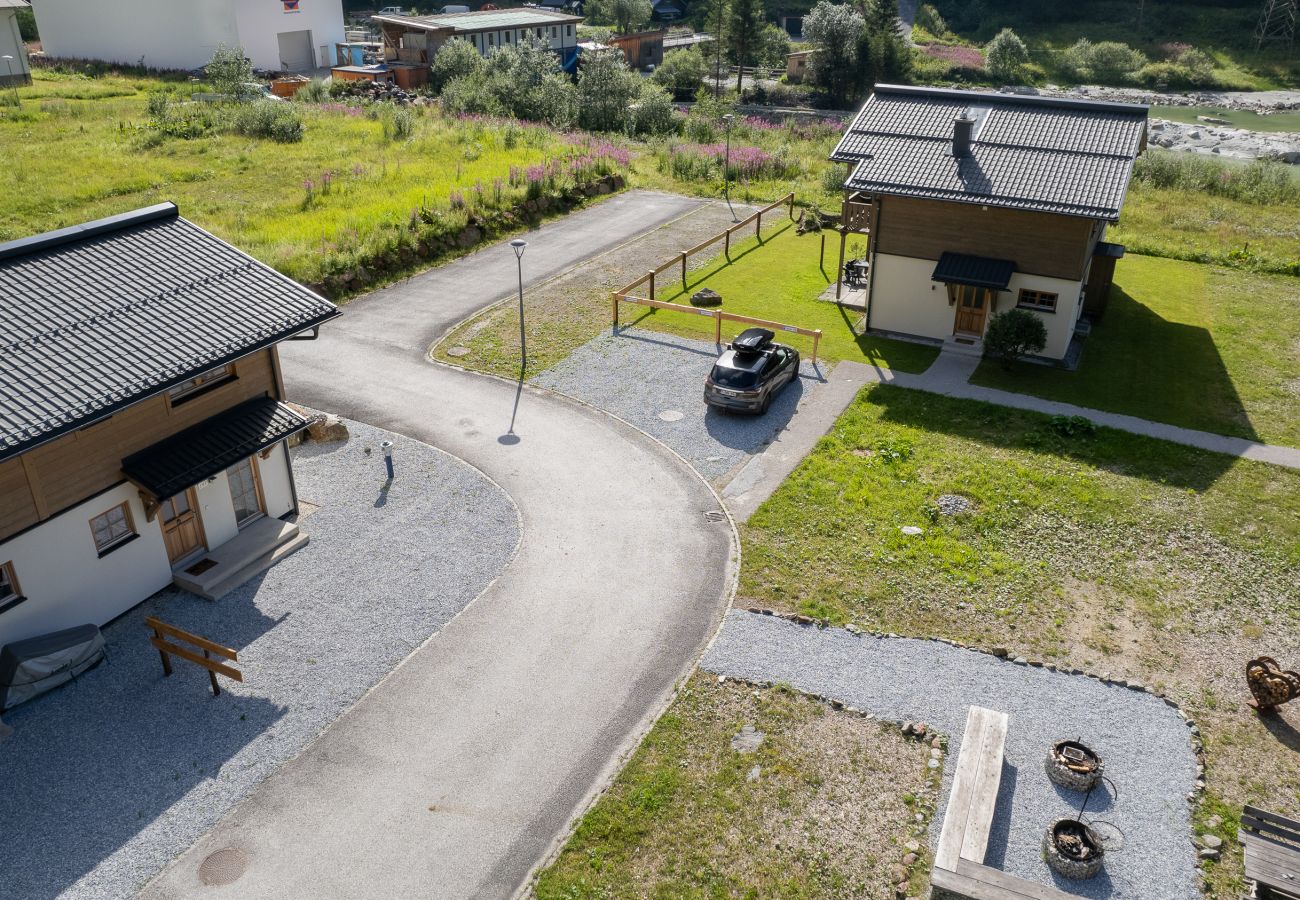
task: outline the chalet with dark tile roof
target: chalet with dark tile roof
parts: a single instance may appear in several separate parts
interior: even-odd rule
[[[1064,359],[1085,312],[1097,317],[1103,311],[1115,263],[1124,248],[1104,241],[1105,227],[1119,219],[1135,160],[1146,144],[1147,108],[1143,106],[1011,94],[878,85],[829,158],[847,166],[842,221],[847,231],[870,235],[866,263],[849,269],[861,274],[869,329],[978,347],[992,314],[1015,307],[1029,310],[1047,324],[1048,340],[1043,357]]]
[[[287,521],[298,506],[285,440],[309,423],[282,402],[284,392],[276,346],[281,341],[311,332],[340,313],[331,303],[182,218],[173,204],[164,204],[0,245],[0,644],[84,623],[102,625],[193,568],[202,568],[210,585],[228,584],[274,551],[306,541]]]

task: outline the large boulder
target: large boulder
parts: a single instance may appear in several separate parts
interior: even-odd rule
[[[702,307],[716,307],[722,305],[723,299],[717,292],[709,288],[705,288],[696,292],[691,296],[690,301],[693,306]]]
[[[327,414],[312,422],[307,431],[311,440],[324,443],[347,440],[349,436],[348,428],[337,415]]]

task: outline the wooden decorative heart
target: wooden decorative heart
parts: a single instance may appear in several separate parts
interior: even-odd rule
[[[1248,662],[1246,668],[1247,683],[1254,699],[1253,705],[1261,712],[1268,712],[1280,705],[1300,696],[1300,673],[1282,669],[1275,659],[1264,655]]]

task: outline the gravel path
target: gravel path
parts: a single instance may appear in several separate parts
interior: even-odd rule
[[[843,629],[804,627],[777,618],[733,610],[701,664],[707,671],[757,681],[784,682],[799,690],[840,700],[891,721],[923,721],[949,734],[951,743],[941,802],[931,833],[932,845],[937,839],[968,708],[972,703],[1008,712],[1010,721],[1002,783],[986,864],[1087,898],[1141,898],[1145,900],[1180,900],[1200,896],[1186,797],[1196,781],[1196,765],[1185,721],[1155,696],[1091,679],[1020,665],[934,641],[853,636]],[[1076,737],[1099,751],[1106,760],[1106,774],[1115,782],[1119,797],[1095,792],[1089,804],[1089,817],[1116,825],[1125,835],[1125,847],[1107,858],[1102,874],[1085,883],[1056,878],[1041,857],[1040,844],[1044,828],[1054,819],[1077,812],[1082,795],[1056,788],[1043,772],[1043,758],[1052,741]]]
[[[215,603],[169,588],[105,628],[109,661],[75,683],[14,710],[6,717],[16,733],[0,747],[5,789],[0,792],[0,820],[7,824],[0,848],[0,897],[127,897],[295,754],[488,586],[509,561],[519,540],[518,514],[508,496],[476,470],[430,446],[351,422],[352,438],[345,443],[307,444],[293,450],[299,497],[319,507],[300,522],[312,541],[268,572]],[[222,683],[223,696],[213,699],[203,671],[180,660],[167,680],[141,621],[150,614],[238,649],[244,684]],[[392,438],[398,477],[386,495],[379,490],[384,476],[378,444]]]
[[[702,396],[704,381],[718,353],[714,344],[638,329],[623,329],[618,336],[603,335],[588,342],[556,366],[538,375],[532,382],[579,399],[614,414],[666,443],[709,480],[720,479],[766,445],[787,425],[805,394],[820,389],[824,382],[806,361],[802,365],[801,378],[783,389],[764,416],[721,414],[705,405]]]

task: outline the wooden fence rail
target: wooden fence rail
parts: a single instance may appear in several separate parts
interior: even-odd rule
[[[208,670],[213,696],[220,696],[220,689],[215,675],[220,674],[242,683],[242,674],[239,670],[211,659],[212,653],[229,661],[238,661],[237,653],[234,649],[228,648],[152,617],[147,617],[145,623],[154,633],[149,642],[159,651],[165,676],[170,676],[172,672],[170,657],[175,656],[194,663]],[[202,654],[164,639],[164,635],[181,640],[202,650]]]
[[[616,291],[620,296],[630,295],[635,289],[648,282],[649,286],[649,299],[656,299],[656,276],[673,267],[680,267],[683,289],[687,284],[688,259],[692,256],[720,241],[724,242],[724,255],[729,256],[731,235],[738,230],[746,228],[753,222],[756,237],[761,237],[762,216],[779,207],[787,206],[790,219],[794,219],[795,194],[791,192],[755,212],[716,235],[689,249],[681,251],[672,258]]]
[[[738,314],[730,313],[717,309],[701,308],[629,295],[613,293],[613,326],[617,330],[619,319],[619,307],[621,303],[626,303],[708,317],[715,319],[715,343],[721,345],[722,341],[722,324],[723,320],[767,327],[776,330],[813,337],[813,346],[811,359],[812,365],[816,364],[819,345],[822,334],[822,329],[810,329]]]

